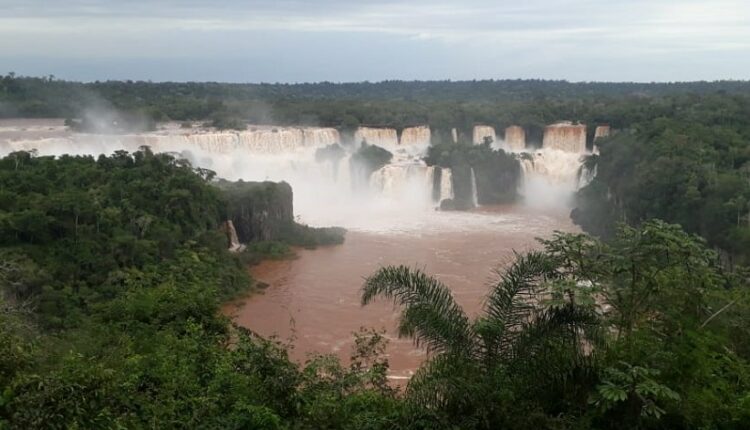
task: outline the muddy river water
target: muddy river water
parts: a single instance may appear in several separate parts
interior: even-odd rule
[[[387,348],[392,380],[407,379],[425,357],[424,351],[415,347],[409,339],[397,339],[395,328],[399,311],[383,298],[363,308],[360,303],[360,293],[364,278],[383,266],[401,264],[422,269],[438,278],[450,287],[457,300],[472,317],[480,311],[495,271],[512,262],[514,251],[523,252],[539,246],[535,237],[549,238],[555,230],[576,231],[565,211],[549,211],[529,210],[519,206],[479,208],[471,212],[438,212],[431,214],[419,225],[375,231],[350,230],[343,245],[324,247],[313,250],[297,250],[297,259],[265,262],[251,269],[256,279],[270,284],[265,291],[226,305],[224,309],[239,324],[265,336],[277,336],[282,340],[293,339],[292,358],[302,362],[313,353],[334,354],[346,362],[350,356],[354,332],[363,327],[385,330],[389,342]]]

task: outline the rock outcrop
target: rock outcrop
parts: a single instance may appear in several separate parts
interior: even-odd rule
[[[508,148],[513,151],[524,151],[526,147],[526,135],[525,131],[522,127],[515,125],[505,128],[505,143]]]
[[[293,195],[291,186],[285,182],[225,182],[218,183],[227,198],[227,217],[232,223],[236,231],[236,235],[239,243],[248,243],[254,241],[278,240],[294,227],[293,204]]]
[[[553,149],[575,153],[582,153],[586,151],[586,125],[582,124],[574,124],[571,122],[560,122],[547,126],[544,131],[543,144],[543,149]]]
[[[496,133],[494,128],[489,126],[481,125],[476,125],[473,129],[473,136],[472,140],[474,144],[483,144],[486,137],[490,137],[492,139],[492,143],[496,141]]]

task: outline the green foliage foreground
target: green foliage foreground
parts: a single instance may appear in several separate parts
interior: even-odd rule
[[[219,311],[224,297],[248,286],[240,258],[229,254],[217,228],[226,207],[219,189],[208,183],[209,174],[168,156],[143,152],[105,157],[36,157],[20,152],[0,160],[0,374],[0,428],[227,428],[231,429],[566,428],[747,428],[750,424],[750,340],[746,280],[723,270],[705,244],[674,226],[654,221],[635,228],[623,227],[613,241],[606,244],[584,235],[558,234],[539,251],[519,256],[490,289],[484,312],[473,320],[455,303],[447,287],[434,278],[405,267],[383,268],[365,281],[362,301],[366,303],[380,296],[393,298],[403,309],[399,331],[429,349],[432,355],[401,394],[389,387],[383,336],[368,330],[357,334],[351,363],[346,366],[331,356],[315,356],[302,365],[290,361],[286,346],[233,326]],[[255,244],[254,250],[283,256],[283,245]]]
[[[459,428],[587,428],[610,429],[653,428],[746,428],[750,425],[750,362],[747,318],[748,304],[747,279],[741,280],[719,268],[716,255],[700,240],[683,232],[679,227],[652,220],[638,229],[621,226],[615,239],[607,245],[585,235],[557,233],[552,240],[542,241],[545,250],[520,255],[491,288],[482,314],[472,321],[454,301],[449,288],[434,278],[403,266],[383,268],[366,280],[362,298],[363,305],[382,295],[402,307],[398,334],[411,337],[432,354],[409,383],[404,401],[435,414],[441,425]]]

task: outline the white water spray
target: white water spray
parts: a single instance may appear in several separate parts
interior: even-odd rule
[[[314,225],[338,225],[353,229],[375,231],[405,229],[443,221],[448,215],[436,215],[435,206],[442,200],[455,198],[451,170],[442,167],[439,181],[435,182],[436,167],[428,167],[422,159],[427,149],[428,129],[416,127],[405,133],[404,145],[394,141],[394,129],[360,129],[360,137],[381,140],[381,146],[394,154],[391,163],[361,180],[352,175],[351,154],[355,148],[346,148],[347,154],[336,162],[315,160],[316,150],[341,141],[338,131],[330,128],[304,127],[256,127],[240,132],[224,132],[201,129],[184,130],[172,125],[157,132],[127,135],[99,135],[71,133],[62,127],[48,135],[41,129],[29,134],[25,126],[16,131],[0,131],[0,154],[13,151],[37,149],[40,155],[61,155],[110,154],[116,150],[136,151],[140,146],[150,146],[154,152],[171,152],[187,159],[195,166],[215,170],[218,176],[229,180],[268,181],[287,181],[293,187],[295,211],[301,221]],[[573,192],[590,181],[595,173],[581,169],[581,154],[551,149],[542,149],[522,155],[518,153],[524,176],[521,189],[525,204],[535,207],[565,206]],[[472,203],[477,207],[479,194],[473,168],[471,174]],[[505,149],[510,149],[502,142],[495,142]]]

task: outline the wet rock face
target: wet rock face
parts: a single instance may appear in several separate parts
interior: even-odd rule
[[[359,127],[354,134],[354,141],[355,145],[360,145],[363,141],[370,145],[383,146],[393,146],[398,144],[398,137],[396,129],[390,128]]]
[[[224,183],[220,185],[227,199],[227,216],[235,229],[238,242],[247,243],[254,241],[278,240],[283,233],[288,231],[294,226],[293,205],[293,195],[291,186],[285,182],[247,182],[239,181],[231,183]]]
[[[485,137],[490,137],[494,143],[496,140],[496,133],[494,128],[489,126],[481,125],[476,125],[473,129],[473,135],[472,140],[474,144],[480,144],[484,143]]]
[[[573,124],[569,122],[562,122],[547,126],[544,131],[543,144],[543,149],[552,149],[575,153],[582,153],[586,151],[586,125],[580,124]]]
[[[526,135],[525,131],[522,127],[515,125],[505,128],[505,143],[508,148],[513,151],[523,151],[526,147]]]
[[[429,145],[431,138],[431,132],[429,126],[418,126],[416,127],[408,127],[403,129],[399,143],[402,145]]]

